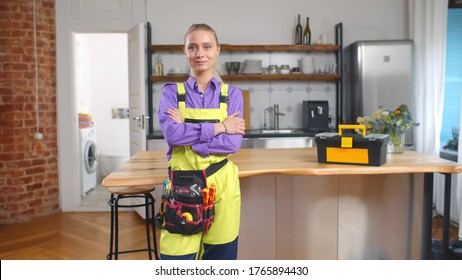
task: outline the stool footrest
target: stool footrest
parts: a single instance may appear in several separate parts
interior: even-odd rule
[[[107,254],[106,259],[110,260],[117,259],[119,254],[123,254],[139,252],[148,252],[149,259],[152,259],[152,253],[154,253],[155,259],[159,260],[159,255],[157,246],[156,233],[154,222],[154,215],[155,201],[156,201],[150,192],[144,192],[142,193],[130,193],[126,194],[118,193],[111,193],[111,197],[108,203],[111,210],[111,219],[110,242],[109,254]],[[118,216],[119,208],[135,208],[137,207],[144,207],[146,216],[145,220],[146,228],[147,248],[121,251],[118,250],[119,228]],[[123,204],[119,204],[120,201],[129,198],[140,198],[144,199],[144,203]],[[151,235],[152,237],[153,247],[151,244]]]
[[[156,254],[156,251],[153,249],[136,249],[134,250],[119,251],[118,253],[119,255],[122,254],[134,253],[139,252],[147,252],[149,251],[155,254]],[[112,255],[108,254],[106,257],[106,259],[111,260],[113,255],[115,254],[113,252]]]

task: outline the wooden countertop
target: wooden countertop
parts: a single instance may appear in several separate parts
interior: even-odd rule
[[[323,164],[317,162],[317,148],[296,148],[286,149],[243,149],[229,158],[239,167],[239,176],[243,178],[252,176],[268,174],[310,176],[345,175],[376,174],[423,173],[462,173],[462,165],[443,159],[418,153],[414,151],[407,151],[403,154],[388,154],[386,163],[381,167],[339,164]],[[102,185],[108,187],[137,186],[149,186],[162,184],[167,177],[167,171],[168,163],[166,159],[165,151],[143,151],[135,155],[103,180]]]

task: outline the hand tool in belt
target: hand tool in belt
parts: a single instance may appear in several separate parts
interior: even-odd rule
[[[206,232],[207,232],[212,221],[213,211],[213,207],[215,203],[216,195],[216,187],[215,183],[212,183],[208,191],[208,200],[207,204],[204,204],[204,207],[206,207],[207,217],[209,219],[206,224]]]

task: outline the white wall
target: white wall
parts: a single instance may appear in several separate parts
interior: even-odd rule
[[[216,30],[221,44],[294,44],[294,31],[298,13],[302,18],[302,25],[305,26],[306,17],[310,17],[310,26],[313,42],[322,34],[327,34],[329,43],[335,43],[335,24],[342,22],[344,46],[358,40],[391,39],[408,39],[408,0],[381,1],[377,0],[337,0],[317,1],[295,0],[258,0],[252,1],[238,0],[231,2],[198,0],[193,2],[177,0],[167,1],[147,0],[147,20],[152,26],[152,44],[183,44],[185,31],[193,23],[206,23]],[[264,122],[264,112],[266,107],[271,109],[274,104],[279,104],[280,110],[286,115],[279,118],[280,128],[300,128],[302,124],[302,100],[327,100],[329,104],[329,113],[335,125],[335,82],[284,82],[277,82],[233,82],[237,87],[250,90],[250,127],[254,129],[261,128]],[[227,61],[238,61],[243,62],[247,59],[263,59],[263,68],[271,64],[289,64],[291,68],[298,66],[298,60],[305,54],[297,53],[229,53],[221,52],[220,63]],[[186,61],[182,54],[173,54],[163,53],[164,69],[175,68],[185,69]],[[335,56],[331,54],[316,54],[317,66],[335,62]],[[157,110],[162,84],[158,83],[154,85],[154,111]],[[160,129],[155,114],[154,116],[154,130]],[[273,126],[271,117],[267,116],[268,125]]]
[[[298,13],[302,18],[310,17],[310,25],[313,38],[327,32],[332,43],[334,36],[334,25],[343,21],[344,29],[344,41],[345,45],[357,40],[380,39],[408,39],[408,0],[311,0],[251,0],[218,1],[200,0],[193,1],[173,0],[168,1],[158,0],[147,0],[147,19],[152,25],[152,40],[154,44],[182,44],[187,28],[193,23],[206,23],[212,26],[218,34],[221,43],[238,44],[292,44],[294,40],[294,31]]]

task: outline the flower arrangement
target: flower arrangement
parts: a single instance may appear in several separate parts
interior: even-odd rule
[[[388,110],[380,108],[374,112],[372,117],[367,116],[365,117],[358,117],[357,122],[366,126],[366,133],[392,134],[390,133],[400,134],[419,124],[413,121],[409,110],[407,105],[402,104],[395,110]]]
[[[401,138],[404,132],[414,127],[419,125],[419,123],[414,122],[412,118],[411,113],[407,105],[401,104],[396,110],[392,110],[384,109],[380,106],[378,110],[374,112],[372,117],[367,116],[363,117],[358,117],[356,121],[360,124],[365,125],[367,134],[371,133],[384,134],[389,134],[390,138],[390,142],[394,145],[399,145],[401,141]]]

